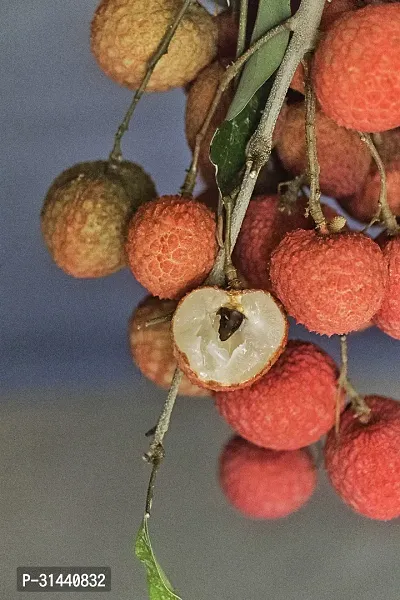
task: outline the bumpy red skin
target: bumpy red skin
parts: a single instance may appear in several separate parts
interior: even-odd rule
[[[188,291],[198,286],[205,278],[213,266],[217,251],[215,218],[207,207],[200,203],[180,196],[162,196],[156,200],[148,203],[139,209],[130,223],[126,248],[130,269],[137,279],[151,294],[167,299],[178,299]]]
[[[363,187],[357,195],[344,202],[344,207],[349,213],[360,221],[369,222],[373,217],[377,215],[381,183],[379,172],[375,171],[368,176]],[[400,216],[400,158],[386,165],[386,177],[387,201],[391,210],[396,216]]]
[[[388,398],[377,396],[368,396],[364,399],[373,412],[368,424],[362,424],[349,408],[343,413],[340,424],[340,436],[336,437],[334,429],[328,434],[325,448],[325,464],[330,481],[341,498],[357,512],[369,518],[380,520],[389,520],[400,516],[400,403]]]
[[[308,501],[315,489],[317,478],[317,471],[309,452],[305,449],[290,451],[278,451],[263,449],[251,444],[236,435],[230,440],[221,453],[219,465],[219,481],[223,492],[230,503],[245,516],[256,519],[276,519],[284,517],[296,511]]]
[[[261,447],[279,450],[293,450],[312,444],[327,432],[334,425],[337,394],[337,385],[338,371],[334,362],[322,349],[311,343],[296,341],[289,341],[285,350],[273,367],[260,379],[252,385],[242,390],[227,392],[216,392],[215,397],[218,411],[231,427],[245,439]]]
[[[383,247],[383,253],[388,263],[388,281],[383,301],[380,309],[374,317],[374,323],[383,331],[395,339],[400,339],[400,237],[387,240]]]
[[[272,287],[269,275],[269,260],[272,252],[287,232],[297,228],[307,226],[307,219],[303,216],[305,207],[301,207],[295,212],[289,215],[279,210],[279,196],[260,196],[255,198],[250,202],[234,251],[234,262],[240,272],[244,274],[247,281],[253,287],[270,291]]]
[[[370,152],[357,133],[338,126],[333,120],[328,118],[321,110],[317,110],[315,122],[317,142],[317,152],[320,170],[320,188],[323,193],[338,198],[355,194],[362,186],[368,175],[371,163],[371,157]],[[285,168],[296,175],[307,171],[307,156],[305,132],[305,107],[303,102],[289,106],[287,112],[284,130],[277,144],[277,150]]]
[[[376,314],[382,304],[387,277],[387,265],[381,250],[375,242],[363,234],[354,232],[326,235],[321,235],[314,231],[297,230],[287,234],[272,254],[271,261],[270,276],[276,293],[289,314],[311,331],[330,336],[336,334],[346,334],[363,326]]]
[[[354,11],[347,12],[335,21],[319,44],[315,54],[313,68],[313,78],[316,94],[324,112],[340,125],[361,131],[372,132],[381,132],[400,125],[400,55],[399,48],[400,26],[400,4],[370,6]]]

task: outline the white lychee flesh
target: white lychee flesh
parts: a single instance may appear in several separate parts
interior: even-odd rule
[[[191,292],[181,300],[175,312],[172,323],[172,331],[175,347],[175,353],[180,367],[192,381],[201,386],[217,390],[231,388],[235,389],[249,385],[264,374],[278,358],[285,346],[287,338],[288,323],[282,308],[270,293],[260,290],[225,291],[218,288],[204,287]],[[242,313],[244,318],[238,329],[225,341],[221,341],[219,331],[221,317],[217,312],[223,307],[232,308]]]

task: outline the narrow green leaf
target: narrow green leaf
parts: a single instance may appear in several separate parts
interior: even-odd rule
[[[240,80],[236,93],[227,115],[227,120],[232,120],[243,110],[258,89],[267,81],[280,65],[286,49],[289,39],[289,31],[285,31],[274,37],[249,59],[244,68]],[[260,0],[256,21],[252,35],[251,42],[255,42],[264,34],[277,25],[291,16],[290,0]]]
[[[149,596],[149,600],[183,600],[173,590],[171,585],[155,557],[152,548],[150,540],[147,521],[149,519],[145,517],[142,523],[136,538],[135,547],[135,553],[138,559],[144,564],[147,571],[147,577]]]
[[[225,120],[217,130],[213,138],[210,149],[210,159],[216,167],[216,177],[217,183],[222,195],[228,195],[240,182],[240,172],[244,166],[246,157],[245,154],[247,144],[251,136],[254,132],[258,124],[271,87],[270,81],[268,82],[256,92],[247,105],[233,120],[229,121]]]

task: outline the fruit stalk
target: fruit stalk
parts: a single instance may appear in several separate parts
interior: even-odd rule
[[[368,147],[375,162],[380,177],[381,185],[378,204],[379,216],[384,222],[389,233],[389,234],[394,235],[399,232],[399,228],[397,224],[396,218],[393,214],[389,206],[387,198],[386,171],[378,151],[370,135],[359,131],[360,138]]]
[[[168,394],[161,414],[158,420],[153,439],[147,452],[144,457],[147,461],[153,464],[153,468],[160,463],[164,455],[163,446],[163,440],[168,430],[172,412],[178,392],[179,386],[181,382],[183,374],[179,368],[176,368],[174,374]]]
[[[305,124],[307,154],[308,168],[308,174],[310,189],[310,193],[308,207],[317,229],[324,234],[328,233],[326,221],[321,206],[320,200],[321,194],[319,182],[319,175],[320,171],[317,154],[317,145],[315,125],[316,103],[316,99],[311,80],[310,71],[311,56],[307,55],[303,63],[305,75],[305,111],[306,115]]]
[[[119,126],[114,139],[114,145],[109,157],[110,162],[116,162],[120,161],[122,157],[121,146],[121,140],[124,134],[129,128],[130,121],[133,115],[137,105],[146,89],[149,80],[160,58],[167,53],[169,45],[182,19],[194,0],[185,0],[183,3],[174,20],[168,27],[156,51],[148,63],[145,75],[139,87],[136,91],[126,114],[122,122]]]

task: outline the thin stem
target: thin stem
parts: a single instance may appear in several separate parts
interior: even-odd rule
[[[163,446],[163,439],[168,430],[171,416],[183,374],[179,368],[176,368],[174,373],[169,391],[162,411],[157,423],[153,440],[148,451],[145,455],[146,460],[154,465],[154,461],[161,461],[164,455]]]
[[[350,399],[352,407],[357,416],[362,423],[367,423],[370,416],[371,410],[367,405],[363,396],[359,394],[352,384],[348,377],[348,354],[347,335],[340,336],[341,348],[341,369],[338,384],[339,395],[341,390],[343,388]],[[337,417],[335,431],[339,434],[339,423],[338,414],[336,413]],[[340,405],[335,408],[340,411]]]
[[[167,322],[171,321],[172,317],[173,317],[174,311],[171,312],[161,316],[150,319],[143,324],[139,329],[144,329],[150,327]]]
[[[114,145],[109,157],[111,162],[120,161],[122,157],[121,146],[121,140],[125,132],[128,130],[130,121],[134,113],[135,109],[143,94],[147,86],[149,80],[159,60],[167,53],[169,45],[180,23],[186,12],[194,0],[184,0],[184,1],[173,22],[168,26],[166,31],[158,46],[157,50],[148,62],[146,72],[139,87],[134,94],[132,101],[124,118],[118,129],[114,139]]]
[[[164,456],[159,455],[161,456],[157,459],[154,458],[152,464],[152,469],[147,490],[146,498],[145,511],[145,518],[149,518],[150,516],[153,499],[156,476],[163,457]]]
[[[360,138],[368,147],[378,170],[380,177],[381,184],[378,204],[379,210],[379,214],[385,225],[390,235],[391,234],[395,234],[399,232],[399,227],[397,224],[396,218],[393,214],[389,206],[387,198],[387,193],[386,174],[384,166],[378,151],[372,139],[370,134],[361,132],[359,132]]]
[[[243,286],[242,285],[238,277],[237,271],[233,264],[231,254],[231,229],[232,211],[234,203],[234,195],[232,195],[224,198],[225,216],[225,230],[224,249],[225,263],[224,267],[226,280],[230,288],[239,289]]]
[[[315,123],[316,107],[316,99],[311,80],[310,69],[310,55],[307,55],[303,62],[305,75],[305,110],[306,116],[305,120],[306,140],[308,167],[308,174],[310,187],[309,206],[309,211],[315,223],[317,229],[322,233],[328,233],[327,224],[322,209],[320,200],[321,194],[319,184],[319,177],[320,169],[317,154],[317,144]]]
[[[246,41],[247,16],[248,14],[248,0],[240,0],[239,25],[237,44],[236,51],[236,58],[240,57],[244,52]]]
[[[208,110],[207,115],[196,137],[192,160],[183,184],[181,191],[181,195],[192,195],[196,180],[198,163],[201,147],[203,141],[222,96],[224,92],[228,87],[231,82],[240,71],[250,57],[274,37],[283,31],[288,29],[291,30],[291,23],[294,17],[291,17],[270,30],[258,40],[243,54],[232,64],[227,68],[220,81],[212,102]]]

